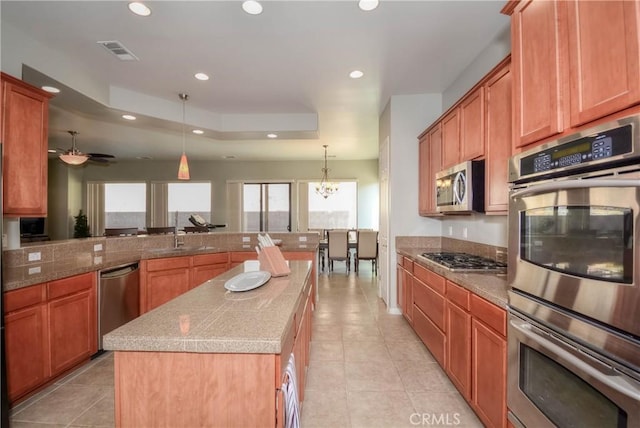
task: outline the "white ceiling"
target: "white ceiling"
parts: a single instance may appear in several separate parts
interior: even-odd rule
[[[206,131],[204,136],[187,135],[188,158],[217,159],[230,155],[242,160],[321,159],[323,143],[337,159],[375,159],[378,155],[378,117],[392,95],[442,93],[508,23],[508,18],[499,14],[503,1],[382,1],[377,9],[368,13],[358,9],[356,1],[263,1],[264,13],[254,16],[243,13],[240,1],[147,1],[153,14],[145,18],[133,15],[123,1],[1,1],[3,66],[6,52],[21,59],[23,79],[39,85],[51,80],[64,90],[50,102],[50,147],[70,147],[69,128],[78,131],[77,143],[81,151],[115,154],[119,160],[149,155],[155,159],[177,159],[181,151],[182,106],[177,94],[184,92],[191,96],[186,105],[187,130],[197,127]],[[117,39],[140,59],[123,63],[95,42]],[[126,122],[119,116],[129,111],[140,118],[135,122]],[[359,80],[350,79],[347,74],[357,68],[366,74]],[[203,83],[192,76],[201,70],[212,77]],[[47,49],[46,62],[41,53],[31,52],[32,45]],[[278,132],[278,140],[267,140],[266,132]],[[28,35],[17,43],[14,33]]]

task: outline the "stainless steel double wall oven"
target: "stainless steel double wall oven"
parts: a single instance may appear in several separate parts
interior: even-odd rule
[[[640,427],[640,251],[638,247],[640,224],[640,116],[632,116],[587,130],[516,155],[510,160],[509,253],[508,398],[509,418],[516,426],[537,427]]]

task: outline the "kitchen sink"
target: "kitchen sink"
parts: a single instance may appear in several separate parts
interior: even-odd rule
[[[216,248],[215,247],[207,246],[182,246],[178,247],[149,249],[147,251],[152,253],[161,254],[173,253],[188,252],[200,251],[213,250]]]

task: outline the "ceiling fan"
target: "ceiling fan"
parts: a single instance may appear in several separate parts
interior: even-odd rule
[[[63,153],[58,156],[63,162],[72,165],[80,165],[89,160],[94,162],[107,163],[109,158],[114,158],[115,156],[109,154],[93,153],[83,153],[76,148],[76,136],[79,132],[70,130],[68,132],[72,137],[72,147],[69,149],[57,149]]]

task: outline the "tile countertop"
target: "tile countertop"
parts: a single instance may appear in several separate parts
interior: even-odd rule
[[[508,288],[506,275],[502,274],[482,273],[470,273],[452,272],[428,260],[416,257],[425,251],[425,249],[411,248],[405,248],[401,247],[396,249],[397,253],[410,258],[416,263],[427,268],[495,304],[504,309],[507,309],[508,300],[508,296],[507,292]],[[439,249],[430,248],[428,251],[439,251]]]
[[[245,271],[258,270],[258,261],[249,261],[197,287],[115,330],[104,336],[104,349],[118,351],[191,352],[198,353],[258,353],[279,354],[305,285],[309,282],[312,263],[308,261],[290,261],[291,275],[272,279],[262,286],[246,292],[229,292],[224,287],[225,281]]]
[[[254,252],[253,247],[249,249],[239,245],[230,245],[223,248],[203,245],[182,247],[177,249],[167,248],[152,249],[148,248],[117,251],[104,251],[98,254],[89,252],[71,253],[60,261],[45,260],[28,264],[13,266],[3,263],[3,291],[8,291],[84,273],[97,271],[149,259],[175,257],[226,252]],[[283,252],[305,252],[317,250],[317,243],[301,246],[290,245],[281,247]]]

